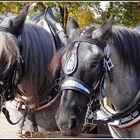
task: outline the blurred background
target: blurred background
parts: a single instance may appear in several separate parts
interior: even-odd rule
[[[80,25],[80,27],[84,27],[90,24],[102,24],[112,13],[116,14],[116,23],[114,24],[120,24],[129,27],[133,28],[139,25],[140,21],[140,1],[136,2],[121,1],[115,2],[109,1],[83,2],[68,2],[70,1],[62,2],[52,1],[47,2],[43,1],[44,2],[39,1],[25,2],[27,1],[20,2],[16,1],[14,2],[6,1],[8,2],[2,1],[4,2],[0,2],[0,17],[7,16],[11,16],[17,14],[21,11],[22,6],[26,4],[30,4],[31,5],[29,10],[28,17],[31,20],[35,18],[38,14],[44,10],[49,6],[51,6],[54,14],[65,29],[66,27],[67,21],[69,17],[75,17],[78,22]]]

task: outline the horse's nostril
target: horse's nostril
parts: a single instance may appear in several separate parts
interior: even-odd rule
[[[77,123],[76,118],[72,118],[69,120],[68,127],[70,130],[74,129],[77,125]]]

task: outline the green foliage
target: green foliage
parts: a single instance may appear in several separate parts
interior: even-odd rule
[[[140,24],[140,2],[110,2],[110,6],[109,7],[106,11],[102,13],[102,21],[105,21],[113,12],[116,16],[116,24],[119,24],[124,25],[128,27],[135,27],[139,22]]]
[[[104,12],[100,7],[100,2],[96,1],[98,2],[67,2],[61,1],[63,2],[51,1],[35,1],[30,2],[26,1],[22,2],[15,1],[15,2],[2,1],[1,3],[0,1],[0,13],[3,14],[7,14],[8,12],[14,14],[16,14],[20,12],[23,5],[27,4],[27,3],[31,4],[36,2],[37,5],[32,9],[30,9],[28,14],[30,17],[32,19],[38,11],[42,11],[43,10],[47,7],[49,6],[53,7],[56,11],[55,16],[56,14],[57,19],[61,22],[64,28],[66,27],[66,22],[67,24],[68,17],[72,16],[76,18],[78,21],[81,27],[84,27],[91,23],[96,24],[101,24],[105,22],[103,21],[106,21],[112,13],[116,14],[116,22],[114,23],[124,25],[129,27],[133,27],[137,25],[140,21],[140,2],[127,2],[123,1],[115,2],[109,2],[109,6]],[[101,15],[100,17],[96,18],[95,17],[96,14]]]
[[[0,13],[2,14],[6,14],[8,12],[14,14],[18,14],[21,10],[23,5],[27,3],[30,3],[28,2],[10,2],[6,1],[8,2],[4,1],[2,2],[0,2]]]

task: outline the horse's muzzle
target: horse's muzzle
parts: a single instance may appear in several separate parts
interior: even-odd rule
[[[62,110],[64,111],[59,110],[58,111],[55,117],[57,125],[59,128],[62,134],[68,136],[74,136],[78,135],[81,131],[82,129],[82,125],[80,125],[80,124],[77,117],[70,111],[68,112],[68,110],[67,111]],[[66,112],[68,113],[64,113]]]

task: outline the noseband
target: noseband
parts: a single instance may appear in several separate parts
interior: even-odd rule
[[[65,79],[62,84],[61,87],[61,92],[63,90],[67,90],[68,89],[77,91],[85,95],[89,98],[90,98],[92,92],[93,94],[94,90],[93,90],[87,85],[81,81],[74,77],[68,77],[66,78]]]

